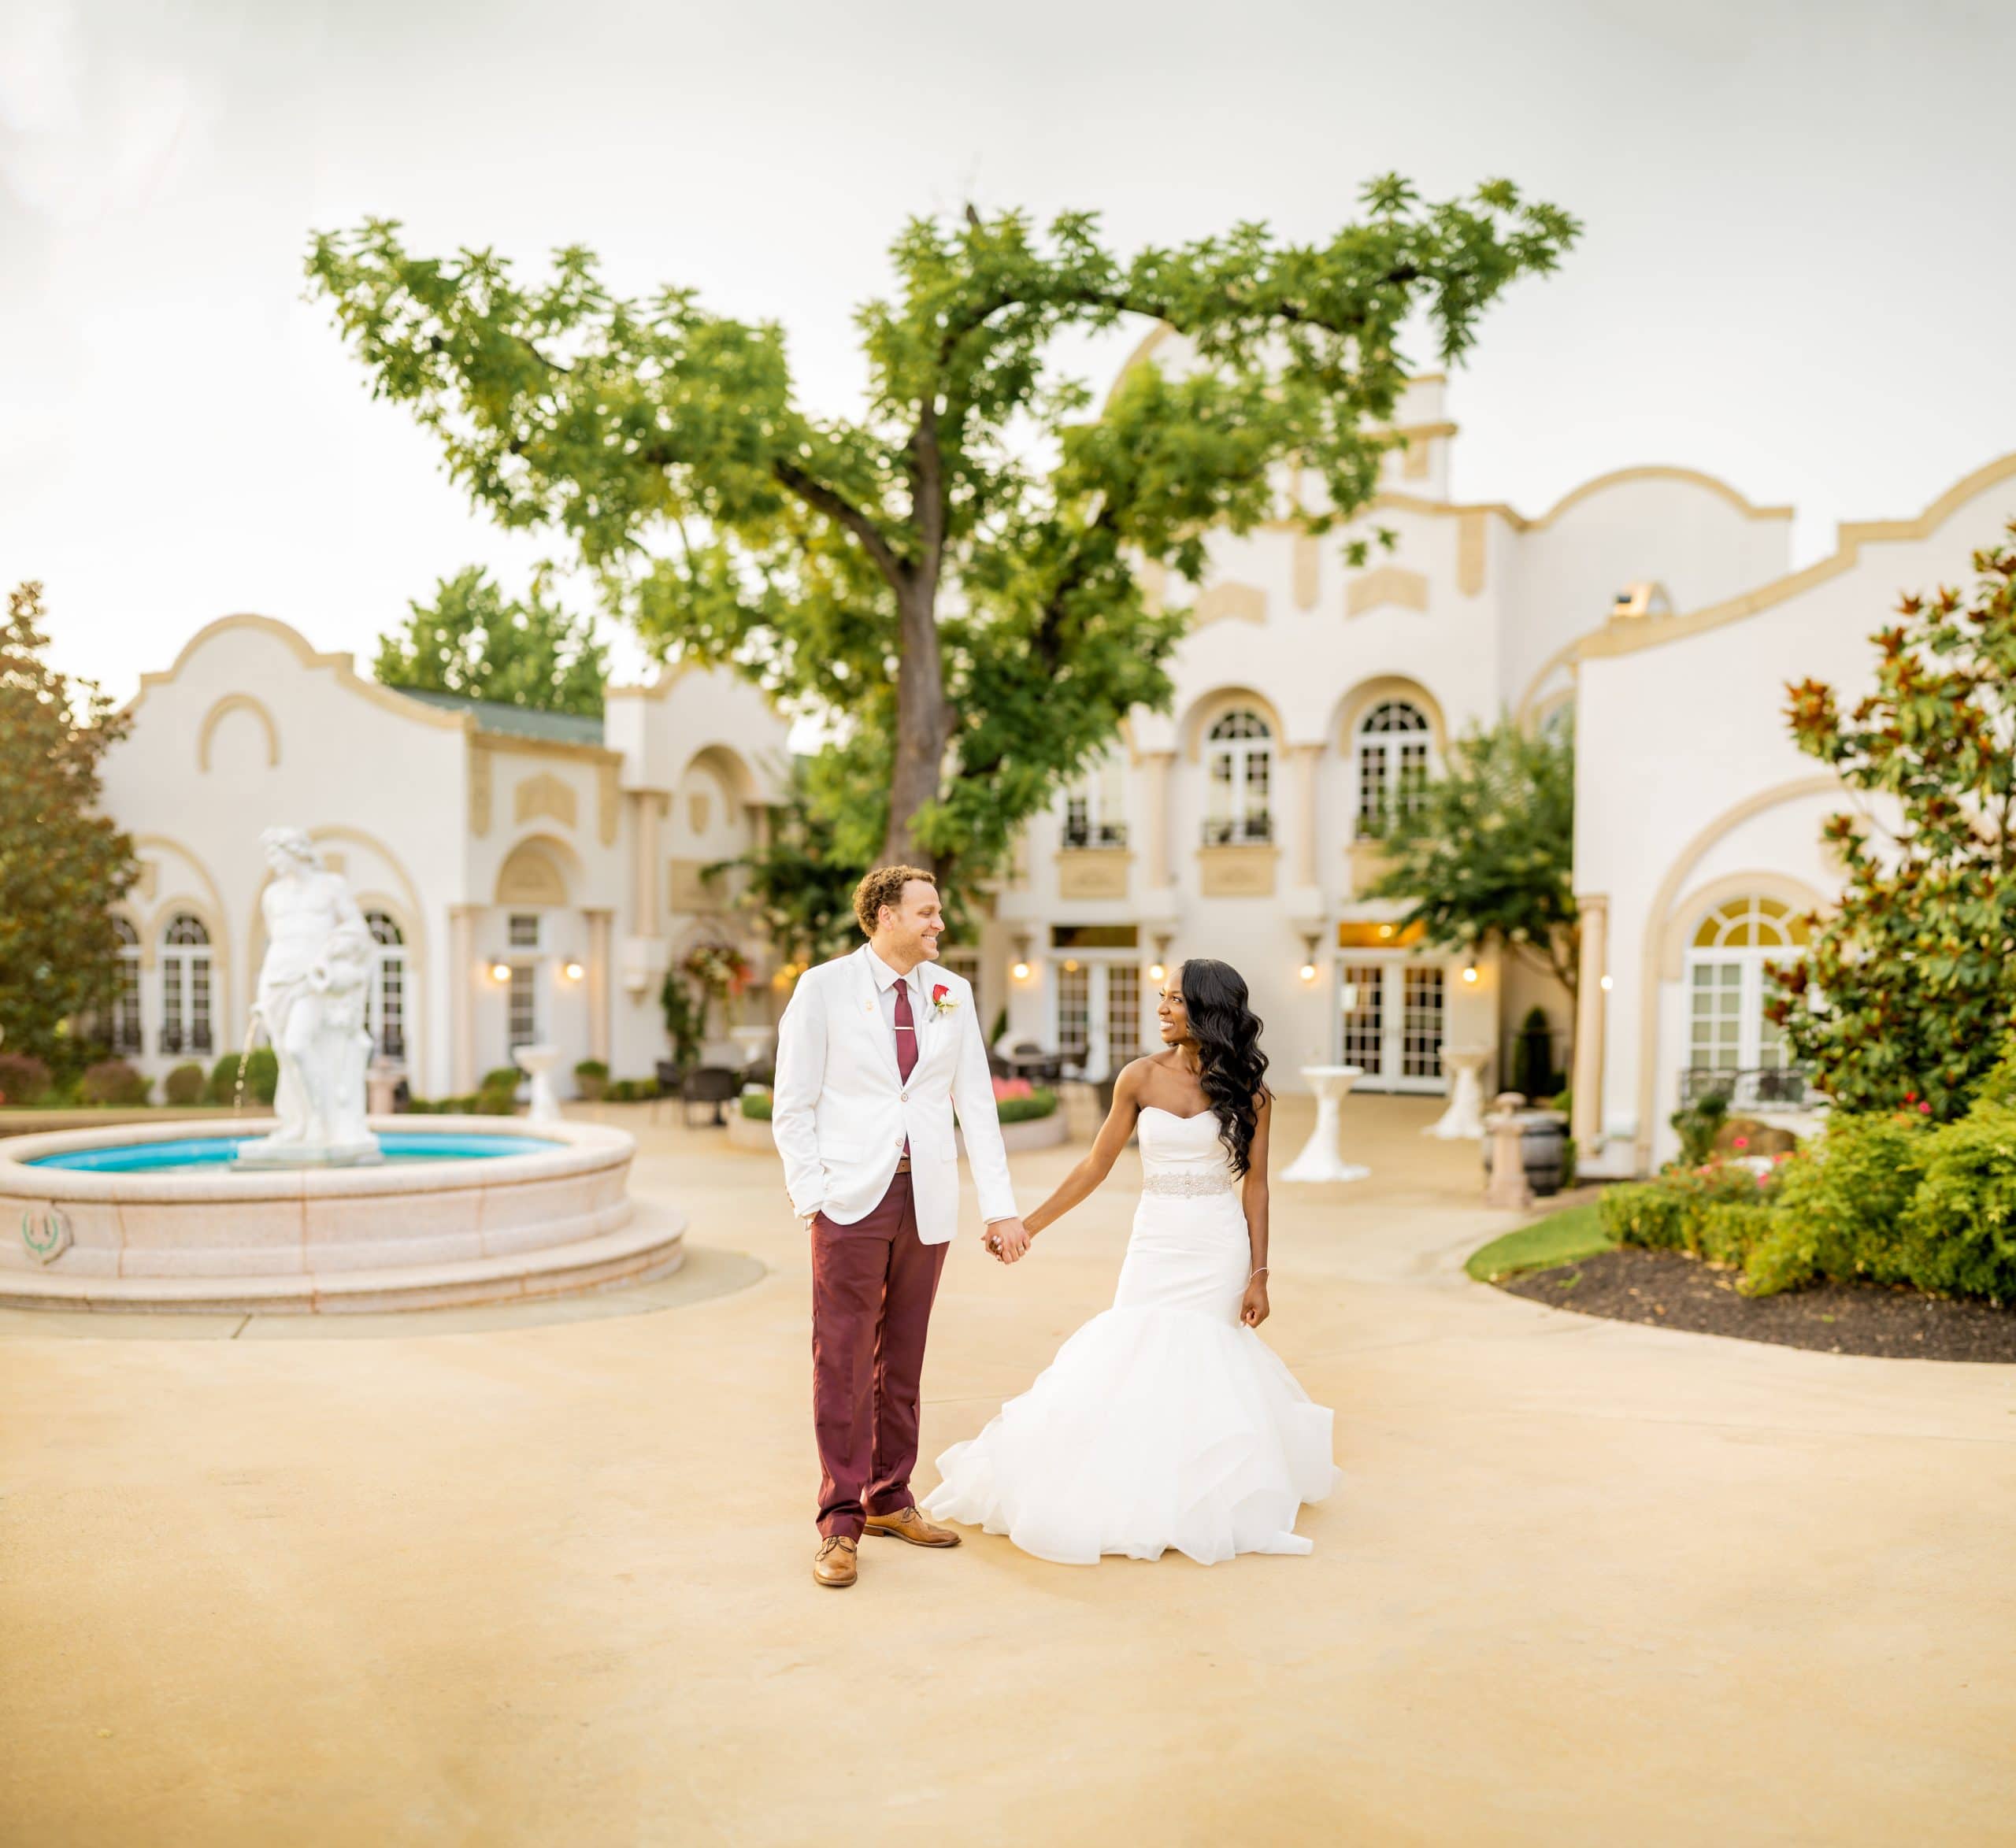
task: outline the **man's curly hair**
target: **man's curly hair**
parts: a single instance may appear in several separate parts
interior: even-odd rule
[[[876,931],[880,909],[884,906],[900,907],[904,886],[914,879],[936,887],[935,876],[930,872],[906,864],[873,868],[858,883],[854,894],[854,914],[864,935],[872,937]]]

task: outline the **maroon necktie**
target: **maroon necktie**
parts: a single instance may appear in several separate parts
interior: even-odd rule
[[[918,1060],[914,1018],[909,997],[908,980],[900,978],[895,986],[895,1026],[896,1055],[901,1079],[906,1085]],[[902,1147],[902,1157],[908,1159],[911,1150],[906,1135]]]

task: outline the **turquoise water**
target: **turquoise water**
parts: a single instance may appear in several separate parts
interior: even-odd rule
[[[257,1137],[227,1135],[198,1137],[76,1150],[36,1157],[27,1165],[102,1172],[153,1172],[197,1171],[227,1165],[234,1161],[242,1144]],[[396,1164],[488,1158],[550,1151],[562,1145],[546,1139],[498,1135],[418,1135],[391,1133],[380,1135],[380,1148],[387,1162]]]

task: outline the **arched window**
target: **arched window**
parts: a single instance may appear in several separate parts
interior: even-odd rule
[[[170,918],[162,933],[161,958],[162,995],[160,1050],[167,1054],[208,1054],[214,1050],[212,1003],[212,956],[209,932],[201,920],[188,913],[177,913]]]
[[[1766,965],[1800,954],[1809,939],[1807,923],[1788,903],[1752,894],[1730,900],[1709,913],[1697,927],[1685,957],[1689,1013],[1688,1035],[1689,1068],[1694,1072],[1784,1070],[1789,1061],[1780,1029],[1763,1016],[1768,991]]]
[[[1358,829],[1361,836],[1376,836],[1419,804],[1428,777],[1431,731],[1428,719],[1418,707],[1403,698],[1381,702],[1366,714],[1357,728]]]
[[[128,919],[115,915],[111,920],[118,943],[118,980],[112,1010],[110,1036],[113,1052],[122,1057],[138,1056],[143,1050],[141,994],[141,946],[138,932]]]
[[[1272,733],[1266,720],[1251,709],[1240,709],[1226,713],[1211,725],[1207,740],[1208,796],[1203,837],[1207,845],[1268,842],[1272,837],[1271,799]]]
[[[395,1061],[406,1057],[405,1026],[407,971],[406,954],[400,928],[390,915],[376,909],[363,914],[374,945],[373,974],[369,993],[368,1024],[376,1054]]]

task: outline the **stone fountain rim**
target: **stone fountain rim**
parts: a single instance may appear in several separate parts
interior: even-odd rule
[[[250,1202],[339,1196],[395,1196],[513,1187],[627,1166],[636,1151],[634,1136],[607,1124],[564,1121],[532,1124],[517,1117],[393,1117],[369,1118],[370,1129],[380,1134],[452,1135],[497,1135],[550,1143],[551,1150],[435,1165],[238,1170],[217,1173],[106,1172],[31,1165],[36,1157],[152,1142],[209,1139],[267,1133],[275,1124],[272,1117],[247,1117],[49,1131],[0,1140],[0,1197],[193,1205],[218,1201]]]

